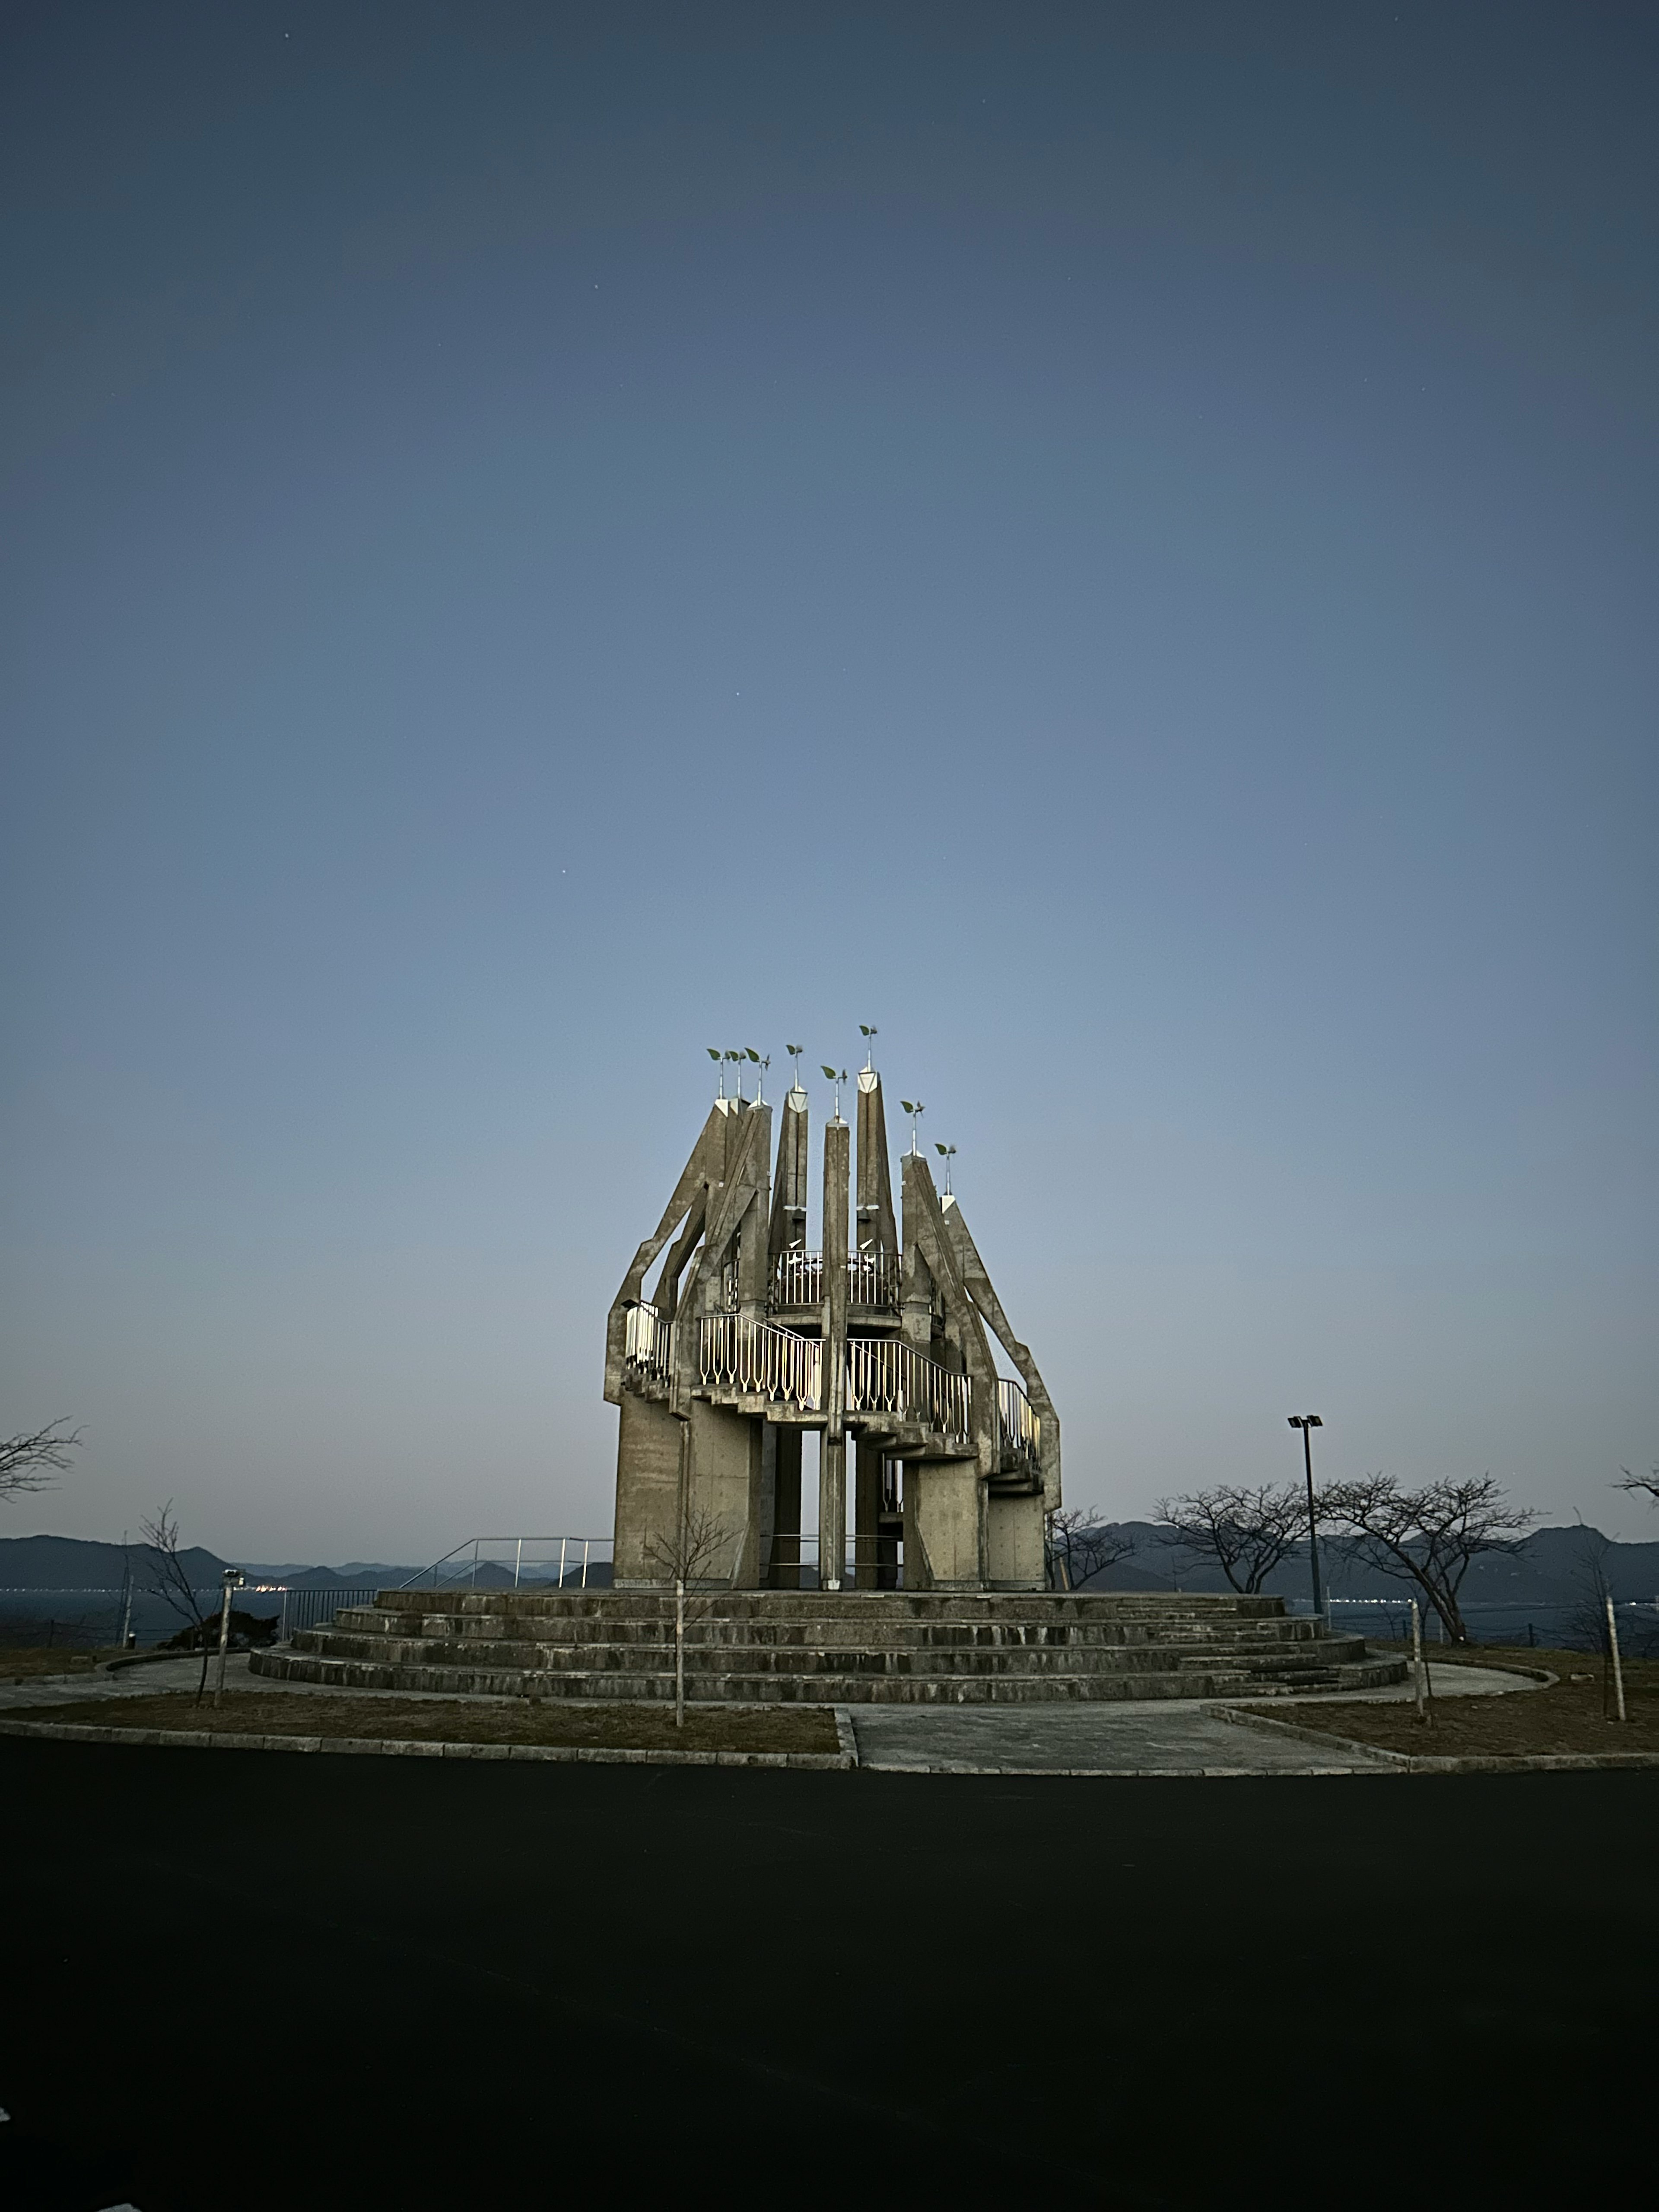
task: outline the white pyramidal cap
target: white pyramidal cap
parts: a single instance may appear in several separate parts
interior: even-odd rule
[[[878,1073],[872,1067],[867,1067],[859,1072],[857,1079],[858,1089],[862,1092],[872,1092],[877,1088],[879,1081]]]
[[[792,1110],[799,1113],[806,1111],[808,1104],[808,1094],[797,1082],[787,1093],[786,1102]]]

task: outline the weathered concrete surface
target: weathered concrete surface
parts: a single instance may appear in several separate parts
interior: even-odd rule
[[[797,1560],[774,1559],[771,1535],[797,1528],[793,1461],[804,1428],[822,1431],[818,1579],[830,1589],[896,1583],[901,1545],[908,1588],[1042,1590],[1046,1582],[1043,1510],[1060,1504],[1058,1420],[1028,1348],[1014,1336],[953,1199],[940,1201],[926,1161],[914,1151],[903,1160],[904,1227],[895,1220],[880,1078],[872,1065],[858,1076],[857,1251],[883,1289],[851,1312],[848,1273],[852,1133],[838,1111],[824,1130],[822,1252],[805,1255],[807,1133],[805,1093],[793,1089],[785,1105],[775,1186],[769,1168],[770,1108],[720,1097],[655,1233],[639,1247],[608,1317],[605,1397],[620,1406],[614,1586],[620,1590],[663,1585],[660,1557],[687,1510],[711,1516],[733,1540],[727,1585],[744,1589],[791,1579]],[[902,1330],[902,1341],[967,1387],[941,1431],[933,1393],[900,1378],[877,1356]],[[988,1324],[1022,1376],[1037,1426],[1021,1415],[1005,1431]],[[817,1266],[823,1297],[815,1303],[793,1276],[787,1307],[775,1307],[775,1261],[794,1247]],[[903,1511],[878,1529],[881,1463],[903,1462]],[[848,1437],[858,1445],[857,1569],[845,1565]],[[849,1414],[846,1356],[855,1340],[866,1381]],[[791,1337],[817,1346],[817,1364],[788,1348]],[[744,1458],[727,1431],[745,1429],[753,1447]],[[778,1451],[781,1430],[795,1431],[789,1453]],[[664,1254],[648,1304],[644,1282]],[[732,1323],[711,1340],[707,1322]],[[770,1315],[789,1313],[782,1336]]]
[[[1319,1621],[1285,1615],[1281,1599],[1210,1595],[884,1592],[843,1594],[719,1591],[697,1598],[685,1645],[687,1691],[705,1702],[936,1703],[1214,1698],[1378,1686],[1404,1675],[1399,1658],[1369,1659],[1362,1638],[1328,1635]],[[401,1590],[371,1606],[342,1607],[331,1625],[298,1632],[289,1651],[255,1654],[253,1672],[368,1690],[485,1691],[631,1700],[667,1696],[673,1671],[672,1601],[638,1592],[550,1593]]]
[[[848,1709],[861,1766],[883,1771],[943,1773],[1255,1774],[1387,1771],[1390,1762],[1334,1747],[1323,1749],[1299,1741],[1236,1728],[1206,1709],[1162,1702],[1111,1705],[976,1707],[860,1706]]]
[[[618,1473],[615,1506],[613,1573],[618,1585],[660,1582],[662,1569],[650,1554],[649,1547],[674,1528],[679,1495],[684,1425],[662,1404],[624,1390],[620,1396]]]

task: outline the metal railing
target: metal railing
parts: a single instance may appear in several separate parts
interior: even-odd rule
[[[848,1413],[885,1413],[962,1442],[970,1435],[971,1385],[969,1377],[948,1370],[908,1345],[890,1340],[855,1340],[847,1346],[847,1409]]]
[[[903,1538],[897,1534],[858,1534],[849,1530],[843,1544],[842,1588],[903,1588]],[[776,1532],[763,1544],[759,1568],[763,1587],[813,1589],[822,1585],[818,1560],[820,1538],[817,1532]],[[866,1579],[872,1569],[878,1578],[873,1583]]]
[[[897,1309],[900,1298],[901,1267],[897,1256],[877,1247],[854,1254],[848,1261],[850,1304],[855,1307]]]
[[[820,1305],[823,1297],[822,1255],[792,1248],[778,1255],[775,1263],[771,1291],[775,1308],[810,1308]]]
[[[372,1604],[382,1585],[285,1588],[281,1590],[281,1608],[277,1633],[279,1641],[285,1641],[294,1634],[331,1620],[337,1609]]]
[[[672,1326],[651,1304],[641,1302],[629,1304],[625,1310],[624,1361],[634,1369],[659,1381],[669,1381],[672,1365]]]
[[[999,1379],[998,1399],[1000,1434],[1002,1450],[1034,1469],[1039,1465],[1041,1445],[1041,1420],[1031,1407],[1023,1386],[1017,1381]]]
[[[780,1328],[734,1315],[714,1315],[702,1319],[699,1350],[702,1380],[708,1384],[817,1411],[822,1406],[823,1342]]]
[[[440,1559],[398,1586],[402,1589],[441,1589],[459,1587],[551,1589],[608,1587],[613,1552],[613,1538],[595,1536],[471,1538],[465,1540]],[[602,1570],[603,1580],[592,1579]]]
[[[770,1301],[774,1310],[810,1309],[821,1304],[824,1296],[823,1255],[793,1247],[777,1255],[773,1267]],[[898,1256],[878,1248],[850,1255],[848,1264],[849,1304],[857,1308],[896,1310],[900,1301],[901,1265]]]

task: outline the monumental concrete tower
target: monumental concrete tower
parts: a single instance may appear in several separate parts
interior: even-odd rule
[[[822,1590],[1038,1591],[1045,1587],[1044,1514],[1060,1504],[1060,1425],[1033,1358],[1012,1333],[955,1197],[939,1194],[914,1138],[902,1165],[902,1224],[895,1214],[880,1077],[872,1065],[856,1076],[856,1188],[851,1128],[837,1110],[823,1132],[821,1250],[808,1250],[809,1098],[798,1082],[784,1099],[773,1167],[771,1107],[723,1096],[716,1100],[655,1232],[639,1246],[609,1316],[605,1397],[620,1408],[613,1575],[618,1589],[661,1587],[690,1528],[704,1538],[699,1578],[737,1589],[796,1588],[816,1578]],[[821,1439],[818,1527],[801,1528],[803,1437],[811,1430]],[[1000,1376],[990,1339],[994,1338],[1018,1379]],[[853,1454],[850,1552],[847,1516],[849,1442]]]

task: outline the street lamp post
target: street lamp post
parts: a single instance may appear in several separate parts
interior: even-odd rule
[[[233,1592],[245,1585],[246,1577],[240,1570],[228,1566],[222,1571],[223,1589],[219,1636],[217,1674],[213,1703],[217,1706],[223,1694],[230,1626]]]
[[[1309,1523],[1313,1608],[1316,1619],[1325,1612],[1325,1601],[1322,1584],[1316,1528],[1316,1516],[1311,1462],[1310,1431],[1323,1425],[1322,1418],[1316,1413],[1289,1417],[1289,1425],[1302,1431],[1304,1448],[1304,1463]]]

